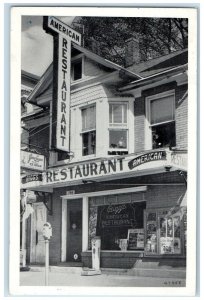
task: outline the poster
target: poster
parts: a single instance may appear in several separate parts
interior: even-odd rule
[[[144,229],[129,229],[128,232],[128,250],[132,250],[143,249],[144,247]]]
[[[159,250],[160,248],[160,254],[181,254],[181,249],[180,230],[180,217],[178,216],[174,217],[170,216],[172,217],[160,217],[159,219],[160,233],[159,242],[160,240],[160,245]]]

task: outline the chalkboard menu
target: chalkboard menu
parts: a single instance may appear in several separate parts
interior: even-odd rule
[[[129,229],[128,232],[128,250],[134,250],[143,249],[144,247],[144,229]]]

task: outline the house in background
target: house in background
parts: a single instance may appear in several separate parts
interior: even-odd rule
[[[22,188],[36,192],[36,202],[31,204],[35,212],[29,217],[30,227],[27,247],[29,254],[27,258],[29,263],[44,263],[44,241],[42,235],[42,225],[47,221],[51,223],[53,230],[53,235],[50,241],[50,264],[57,264],[63,262],[80,264],[86,267],[91,267],[91,240],[98,235],[101,240],[101,267],[124,268],[145,267],[145,263],[154,268],[161,265],[180,267],[186,265],[186,199],[187,181],[188,85],[187,67],[188,57],[188,50],[186,49],[142,63],[135,63],[135,54],[138,50],[131,46],[131,39],[126,52],[128,68],[123,68],[75,44],[71,47],[71,64],[70,149],[59,151],[51,147],[52,132],[53,68],[52,63],[42,76],[27,100],[41,108],[35,115],[23,115],[22,120],[29,131],[29,143],[47,158],[47,168],[42,174],[42,179],[30,182],[23,181]]]

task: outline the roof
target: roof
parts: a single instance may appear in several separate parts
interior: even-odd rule
[[[158,81],[161,76],[166,76],[172,74],[181,70],[181,69],[185,71],[187,69],[188,57],[188,49],[179,50],[163,56],[144,62],[134,65],[126,69],[108,60],[103,58],[96,54],[80,46],[73,43],[72,47],[73,49],[82,53],[87,57],[96,62],[113,71],[118,71],[122,74],[124,74],[130,79],[131,83],[124,83],[124,87],[122,87],[118,90],[128,90],[134,87],[135,83],[138,87],[141,85],[145,84],[147,80],[154,80]],[[47,69],[38,82],[34,89],[29,96],[28,99],[32,104],[32,100],[37,94],[38,96],[48,88],[52,84],[53,62]],[[42,87],[43,85],[43,91]]]
[[[34,84],[36,84],[40,78],[39,76],[35,75],[24,70],[21,70],[21,78],[24,79],[28,80]]]
[[[128,70],[134,72],[138,74],[142,77],[152,76],[152,75],[163,72],[168,70],[188,63],[188,48],[181,50],[173,52],[169,54],[161,56],[157,58],[146,61],[138,64],[134,64],[134,65],[129,67]]]
[[[136,79],[138,79],[142,77],[135,72],[121,66],[106,59],[105,59],[98,55],[94,53],[89,50],[78,45],[73,43],[73,48],[74,48],[79,51],[83,53],[89,58],[97,62],[106,67],[110,68],[114,70],[123,71],[127,73],[128,75],[133,77]]]
[[[130,80],[128,81],[135,80],[143,78],[141,76],[136,74],[130,70],[124,68],[108,60],[103,58],[96,54],[80,46],[73,43],[72,45],[73,49],[74,49],[84,54],[85,56],[94,61],[113,71],[119,71],[124,77],[124,73]],[[41,92],[41,88],[43,85],[43,92],[52,82],[53,64],[52,62],[41,77],[34,89],[29,96],[28,99],[29,102],[32,103],[32,99],[37,95],[39,96]]]

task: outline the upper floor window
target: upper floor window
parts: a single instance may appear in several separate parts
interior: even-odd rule
[[[84,156],[88,155],[95,154],[96,148],[96,109],[95,105],[93,106],[92,106],[82,109],[82,155]]]
[[[109,103],[109,150],[108,154],[114,155],[115,154],[127,154],[128,152],[128,128],[127,115],[128,107],[127,103],[120,103],[116,102],[118,103]]]
[[[148,97],[149,122],[150,126],[151,134],[152,147],[153,149],[165,147],[172,147],[176,145],[175,122],[175,102],[174,93],[167,94],[165,92],[164,94]]]
[[[109,123],[112,125],[122,124],[127,125],[127,103],[124,104],[120,103],[110,103],[109,106]]]
[[[72,62],[71,75],[72,73],[72,80],[74,81],[78,80],[82,78],[83,71],[82,70],[82,58],[80,58]]]

